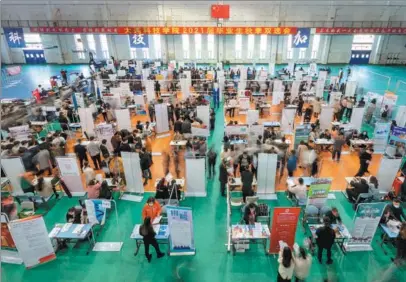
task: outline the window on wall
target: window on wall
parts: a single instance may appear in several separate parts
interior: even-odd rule
[[[189,47],[189,35],[185,34],[183,34],[182,37],[183,54],[183,56],[184,59],[188,59],[190,58]]]
[[[290,35],[288,36],[287,45],[287,53],[286,58],[289,59],[293,59],[292,41],[292,35]]]
[[[267,35],[261,35],[260,38],[260,59],[264,59],[266,58],[267,46]]]
[[[143,56],[144,59],[149,59],[150,55],[149,52],[149,48],[142,48]]]
[[[215,42],[215,38],[213,34],[209,34],[207,38],[208,46],[207,45],[208,55],[208,59],[213,59],[215,58],[215,54],[214,50],[215,48],[214,46]]]
[[[300,48],[299,53],[299,59],[304,59],[306,55],[306,48]]]
[[[93,53],[94,57],[96,57],[96,44],[95,39],[93,34],[88,34],[87,36],[87,40],[89,48],[89,51]]]
[[[136,51],[138,49],[134,48],[130,48],[131,58],[132,59],[136,59],[137,56]]]
[[[202,38],[201,34],[195,34],[195,58],[197,59],[201,59],[202,55]]]
[[[153,35],[154,46],[155,50],[155,55],[156,59],[160,59],[162,57],[161,48],[161,35]]]
[[[313,35],[312,50],[311,59],[316,59],[318,55],[318,52],[320,44],[320,35],[316,34]]]
[[[352,50],[372,50],[372,47],[375,37],[374,35],[366,34],[360,34],[358,35],[354,35],[353,39]]]
[[[83,44],[82,39],[80,34],[74,34],[75,48],[79,59],[85,59],[84,45]]]
[[[24,40],[26,44],[25,50],[26,49],[43,49],[42,41],[40,35],[41,34],[33,33],[24,33]]]
[[[254,54],[255,37],[255,35],[248,35],[248,48],[247,57],[248,59],[252,59]]]
[[[238,34],[239,35],[235,35],[235,58],[237,59],[241,59],[242,57],[242,35]]]
[[[107,59],[110,57],[108,45],[107,38],[108,37],[104,34],[100,34],[99,36],[101,48],[102,53],[104,58]]]

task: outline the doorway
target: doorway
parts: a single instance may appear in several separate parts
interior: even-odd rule
[[[46,62],[45,56],[43,50],[23,50],[24,52],[25,59],[27,64],[45,64]]]

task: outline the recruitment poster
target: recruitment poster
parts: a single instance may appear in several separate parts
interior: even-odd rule
[[[272,223],[272,229],[270,239],[270,245],[269,254],[275,254],[279,253],[280,246],[279,241],[285,242],[288,246],[292,248],[295,241],[295,235],[298,221],[300,214],[301,209],[298,207],[278,207],[274,209]]]
[[[86,208],[88,216],[89,223],[94,225],[95,224],[103,225],[105,221],[106,215],[106,200],[93,199],[91,200],[86,200],[85,203]]]
[[[194,255],[196,250],[195,249],[193,229],[192,209],[188,207],[167,207],[168,220],[168,224],[170,232],[170,255]]]
[[[240,125],[227,125],[225,129],[225,134],[228,135],[235,135],[248,134],[248,125],[244,125],[238,124]]]
[[[16,249],[16,246],[12,237],[7,223],[3,222],[1,224],[1,248],[4,249],[4,248],[11,249]]]
[[[297,149],[297,148],[301,141],[303,141],[307,142],[311,129],[311,128],[310,124],[303,124],[305,125],[300,125],[296,126],[295,132],[294,147],[296,151]]]
[[[320,208],[324,206],[328,196],[331,186],[331,181],[333,181],[329,178],[316,178],[312,183],[310,186],[308,193],[308,200],[307,205],[313,205]]]
[[[390,130],[390,123],[376,123],[375,125],[373,141],[374,143],[374,147],[375,153],[383,153],[385,150],[387,143],[388,137]]]
[[[371,244],[383,213],[387,203],[381,202],[378,203],[363,203],[358,205],[356,213],[355,213],[353,229],[351,232],[351,237],[347,244],[350,251],[352,245],[357,245],[357,249],[353,249],[359,251],[372,250]]]
[[[17,248],[19,255],[28,269],[44,263],[54,260],[56,257],[52,244],[50,240],[46,226],[42,216],[33,216],[28,218],[13,221],[9,223],[10,232]]]
[[[396,142],[406,143],[406,127],[402,127],[394,126],[391,132],[390,139],[390,144],[392,145],[396,145]]]

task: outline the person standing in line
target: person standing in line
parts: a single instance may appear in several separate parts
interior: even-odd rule
[[[294,260],[295,264],[294,271],[295,281],[298,282],[304,282],[307,277],[309,276],[309,272],[312,264],[312,256],[306,253],[306,250],[302,247],[300,247],[295,244],[294,247],[295,255]]]
[[[209,170],[209,179],[211,179],[215,174],[215,166],[217,155],[217,154],[212,146],[207,154]]]
[[[221,194],[224,198],[225,194],[226,186],[228,182],[228,177],[227,164],[227,160],[225,159],[223,159],[219,169],[219,177]]]
[[[159,82],[157,81],[155,81],[155,86],[154,84],[155,92],[157,97],[160,98],[161,90],[160,92],[160,87],[161,87]]]
[[[278,260],[279,265],[278,268],[278,272],[277,281],[280,282],[290,282],[292,278],[294,269],[294,259],[292,255],[292,250],[287,246],[280,250]]]
[[[331,248],[334,243],[335,237],[336,237],[335,232],[331,227],[330,223],[330,219],[328,217],[324,217],[323,219],[324,225],[316,230],[316,235],[317,237],[316,242],[318,246],[318,257],[319,263],[322,263],[322,258],[323,250],[326,249],[327,251],[327,264],[331,264],[334,262],[331,258]]]
[[[97,141],[96,141],[94,136],[92,136],[91,135],[89,144],[87,145],[87,149],[90,155],[94,165],[96,171],[100,169],[101,160],[100,153],[101,152],[100,147],[100,143]]]
[[[360,166],[359,170],[355,176],[358,177],[356,176],[362,177],[367,171],[368,173],[368,167],[372,159],[372,154],[374,151],[373,149],[369,148],[368,147],[366,151],[361,153],[359,157],[360,159]]]
[[[335,161],[335,158],[338,163],[340,160],[341,154],[343,145],[345,144],[345,139],[343,133],[339,133],[338,137],[334,139],[333,148],[332,158],[334,162]],[[336,157],[336,155],[337,156],[337,160]]]
[[[246,202],[246,198],[247,196],[251,196],[254,194],[252,188],[253,179],[254,177],[252,172],[250,168],[250,166],[246,167],[243,166],[243,169],[241,173],[242,191],[243,196],[243,200],[244,204]]]
[[[299,98],[297,110],[297,115],[301,117],[302,116],[302,112],[304,104],[304,101],[302,96],[299,96]]]
[[[140,226],[139,233],[143,238],[145,250],[145,255],[147,258],[148,262],[151,262],[152,256],[149,252],[149,248],[151,244],[154,248],[155,248],[157,256],[157,258],[162,258],[165,254],[161,252],[157,241],[155,237],[156,235],[151,223],[151,218],[149,217],[145,217],[143,225]]]

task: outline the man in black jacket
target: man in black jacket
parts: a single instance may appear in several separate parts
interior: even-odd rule
[[[370,148],[366,148],[368,149],[364,152],[360,154],[360,166],[359,170],[355,176],[362,176],[366,173],[364,172],[368,172],[368,168],[369,164],[371,161],[374,150]]]
[[[79,159],[80,163],[80,168],[82,171],[83,167],[83,163],[85,160],[88,161],[87,155],[87,151],[85,146],[81,144],[81,139],[79,139],[78,138],[77,143],[74,147],[74,151],[76,155]]]
[[[227,165],[227,161],[224,159],[221,164],[220,166],[219,173],[219,177],[221,192],[221,194],[223,197],[226,196],[225,193],[226,184],[228,183],[228,178]]]
[[[347,195],[348,195],[348,199],[352,202],[355,202],[360,194],[363,193],[368,193],[369,191],[369,186],[366,180],[362,178],[355,178],[355,180],[351,181],[350,184],[351,187],[346,189]]]
[[[122,151],[123,152],[130,152],[134,151],[132,150],[130,145],[129,145],[127,137],[125,137],[124,139],[123,137],[123,142],[121,143],[119,149],[121,154]]]
[[[324,217],[323,222],[324,220],[324,226],[320,227],[316,230],[316,233],[317,237],[316,242],[318,246],[318,259],[321,264],[322,262],[322,254],[324,249],[328,250],[327,251],[327,264],[331,264],[334,262],[331,258],[331,248],[334,243],[335,237],[336,237],[335,232],[331,227],[330,224],[330,220],[328,217]]]
[[[243,167],[243,171],[241,172],[242,190],[244,204],[246,201],[246,197],[248,196],[252,196],[253,194],[252,185],[254,176],[249,167]]]
[[[174,124],[174,132],[177,132],[182,133],[182,123],[183,121],[180,117],[179,120],[178,118]]]

